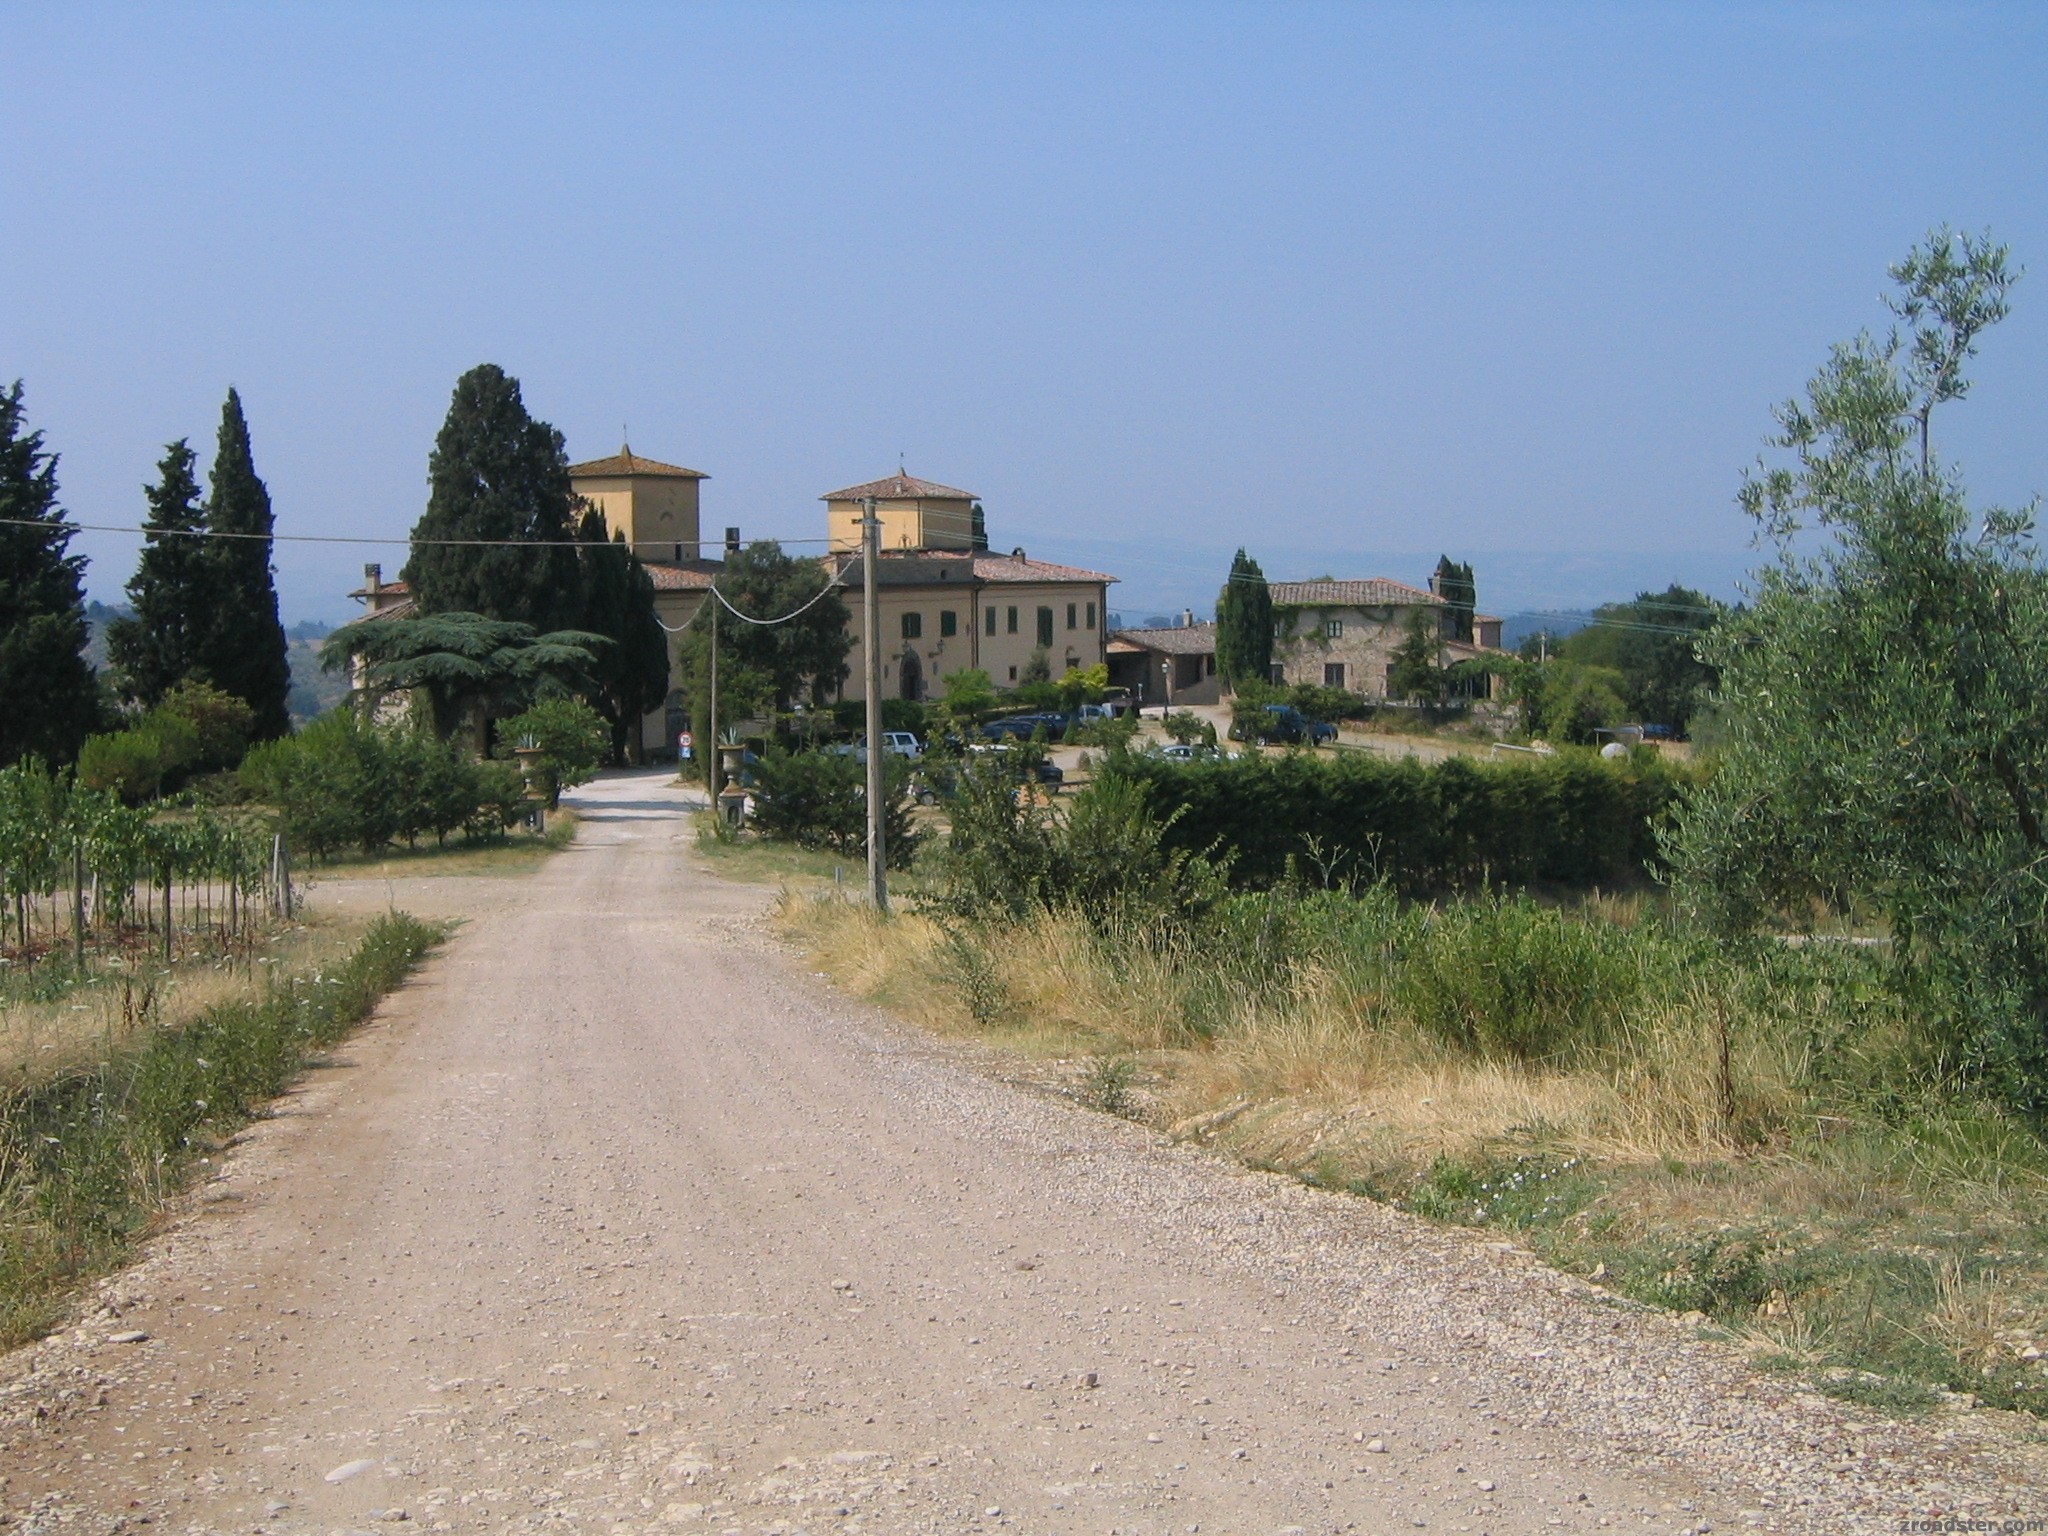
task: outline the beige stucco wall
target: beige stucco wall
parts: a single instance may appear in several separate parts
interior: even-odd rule
[[[876,511],[882,526],[880,542],[883,550],[918,549],[966,550],[972,548],[972,503],[964,499],[937,498],[878,499]],[[835,500],[827,502],[828,538],[834,551],[857,551],[860,547],[861,504],[853,500]]]
[[[636,475],[580,478],[571,483],[578,494],[601,510],[611,533],[622,533],[644,559],[665,561],[698,559],[700,538],[699,481],[685,477]]]
[[[999,689],[1019,681],[1037,646],[1036,611],[1043,606],[1053,611],[1053,643],[1046,655],[1055,678],[1071,666],[1087,668],[1104,660],[1104,586],[1100,583],[997,584],[972,591],[959,586],[882,587],[879,602],[885,697],[901,697],[900,661],[906,649],[916,652],[922,672],[924,698],[940,697],[945,674],[974,667],[985,670]],[[861,637],[861,592],[853,588],[846,592],[854,645],[847,658],[851,674],[840,695],[848,699],[865,699],[865,663]],[[921,636],[913,641],[903,638],[902,617],[913,610],[921,616]],[[959,616],[956,635],[942,638],[939,614],[947,609]],[[986,611],[992,607],[996,614],[996,635],[986,634]],[[1018,609],[1018,632],[1008,633],[1008,609]],[[1067,604],[1074,604],[1075,627],[1066,627]],[[1088,625],[1090,604],[1094,612],[1094,626]]]

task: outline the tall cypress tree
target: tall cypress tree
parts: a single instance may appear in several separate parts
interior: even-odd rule
[[[420,608],[428,612],[468,611],[496,619],[530,623],[543,632],[573,627],[581,620],[582,596],[574,539],[573,498],[564,439],[556,429],[526,413],[518,381],[493,364],[470,369],[456,383],[449,411],[429,460],[430,494],[427,509],[414,527],[412,551],[403,573]],[[526,548],[436,544],[434,540],[532,541],[548,547]]]
[[[152,707],[173,687],[188,676],[214,681],[198,670],[205,630],[213,605],[211,556],[204,546],[205,517],[195,472],[196,459],[186,439],[169,444],[155,484],[144,487],[150,510],[145,523],[145,545],[136,573],[126,587],[135,616],[114,621],[108,628],[108,654],[126,694]]]
[[[654,611],[655,590],[651,576],[620,535],[608,537],[604,515],[592,507],[585,511],[578,529],[583,570],[584,610],[579,628],[609,638],[613,644],[600,650],[589,674],[598,691],[590,701],[611,724],[613,757],[623,763],[636,722],[665,701],[669,687],[668,641]]]
[[[247,424],[237,392],[231,386],[224,404],[205,524],[213,534],[247,535],[204,539],[208,604],[201,613],[195,667],[216,686],[248,702],[255,712],[254,735],[259,741],[281,736],[290,730],[288,643],[280,621],[271,561],[274,519],[267,489],[255,472]]]
[[[1470,563],[1452,562],[1446,554],[1439,559],[1432,587],[1445,606],[1443,629],[1444,638],[1470,643],[1474,635],[1474,615],[1476,607],[1476,583]]]
[[[87,638],[82,580],[86,559],[67,553],[71,532],[57,503],[56,456],[44,451],[41,431],[24,431],[21,382],[0,390],[0,767],[32,754],[60,764],[72,761],[85,736],[96,726],[100,703],[93,675],[82,654]]]
[[[1225,683],[1233,688],[1247,681],[1264,683],[1269,676],[1274,635],[1273,609],[1270,589],[1260,566],[1241,548],[1235,554],[1229,577],[1216,602],[1216,663]]]

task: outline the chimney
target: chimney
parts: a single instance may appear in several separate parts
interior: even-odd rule
[[[1191,608],[1183,610],[1181,623],[1181,627],[1186,628],[1193,627],[1195,622],[1194,616]]]
[[[741,551],[740,530],[736,527],[726,527],[725,532],[725,551],[728,559],[737,557]]]
[[[373,594],[379,591],[381,584],[381,563],[367,563],[364,567],[364,577],[367,590]]]

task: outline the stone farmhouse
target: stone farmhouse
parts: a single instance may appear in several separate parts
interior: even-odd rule
[[[1004,554],[988,549],[982,507],[974,493],[899,474],[825,493],[828,552],[820,558],[843,590],[853,643],[840,698],[865,698],[861,627],[862,581],[858,526],[863,498],[874,497],[883,530],[879,582],[884,689],[892,696],[919,701],[939,695],[949,672],[980,668],[999,687],[1017,683],[1041,652],[1052,676],[1105,661],[1108,574],[1029,558],[1021,547]],[[653,579],[657,616],[670,635],[673,668],[682,632],[697,618],[724,559],[705,557],[700,525],[701,472],[635,454],[624,446],[617,455],[570,465],[572,486],[637,553]],[[664,707],[643,718],[637,747],[642,756],[672,755],[685,718],[684,700],[675,690]],[[383,582],[373,566],[364,587],[353,594],[372,615],[402,616],[413,608],[403,582]],[[739,528],[726,527],[718,554],[736,553],[742,542]]]
[[[1454,615],[1438,593],[1383,578],[1270,583],[1276,630],[1272,658],[1272,682],[1289,685],[1305,683],[1344,689],[1371,699],[1386,699],[1393,656],[1419,612],[1437,636],[1439,665],[1448,666],[1500,650],[1501,619],[1474,613],[1472,640],[1456,639]]]

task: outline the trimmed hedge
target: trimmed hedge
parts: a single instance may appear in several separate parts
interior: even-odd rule
[[[1650,752],[1608,761],[1589,751],[1562,751],[1551,757],[1498,762],[1456,757],[1434,764],[1366,756],[1252,756],[1184,764],[1128,754],[1106,763],[1104,772],[1146,784],[1150,809],[1168,824],[1167,839],[1175,848],[1230,857],[1230,881],[1236,888],[1269,888],[1291,878],[1352,884],[1384,879],[1405,895],[1420,896],[1490,884],[1584,887],[1630,883],[1655,866],[1658,829],[1685,783],[1684,775]]]

